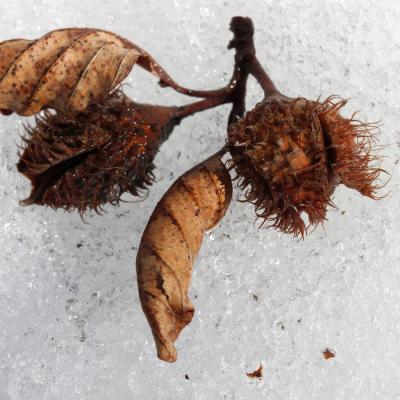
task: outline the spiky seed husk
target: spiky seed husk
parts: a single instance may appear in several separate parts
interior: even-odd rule
[[[303,236],[311,225],[324,221],[328,205],[334,206],[331,196],[337,184],[342,183],[349,187],[357,190],[364,195],[375,198],[377,187],[375,181],[381,170],[370,163],[377,158],[371,154],[375,125],[358,122],[355,118],[343,118],[338,112],[347,102],[334,96],[322,102],[299,98],[291,100],[267,100],[260,103],[240,120],[230,126],[228,133],[228,145],[232,158],[232,166],[236,170],[239,187],[245,191],[245,200],[255,204],[257,216],[269,225],[284,232]],[[308,215],[308,223],[304,219],[304,213]]]
[[[71,115],[46,111],[43,116],[36,118],[36,127],[28,129],[24,147],[17,169],[30,179],[33,186],[31,194],[23,203],[45,205],[55,208],[63,208],[69,211],[75,209],[82,213],[87,209],[100,210],[102,205],[106,203],[117,204],[125,191],[135,196],[140,195],[147,186],[151,184],[153,177],[153,160],[161,143],[168,135],[171,129],[168,112],[174,109],[136,104],[129,100],[120,92],[114,92],[103,105],[93,105],[84,113]]]

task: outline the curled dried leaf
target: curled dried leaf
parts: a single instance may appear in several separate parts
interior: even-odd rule
[[[153,160],[161,144],[168,136],[179,119],[175,119],[175,107],[154,106],[134,103],[118,91],[111,94],[105,103],[100,105],[92,105],[83,113],[75,115],[45,112],[42,117],[38,117],[36,127],[28,129],[24,147],[17,169],[30,179],[33,187],[30,195],[23,204],[36,204],[71,210],[76,209],[82,214],[87,208],[97,210],[105,203],[117,204],[122,194],[128,192],[136,196],[152,182]]]
[[[188,290],[191,278],[192,266],[200,248],[204,232],[215,226],[223,217],[231,199],[232,191],[231,179],[227,170],[218,156],[214,156],[201,163],[180,177],[170,188],[157,205],[150,219],[142,237],[137,257],[137,274],[139,293],[142,306],[152,330],[156,345],[159,358],[169,362],[176,361],[176,350],[173,344],[178,337],[181,331],[192,319],[194,309],[188,297]]]
[[[83,28],[72,28],[53,31],[34,41],[22,40],[11,40],[0,43],[0,109],[13,111],[26,116],[34,114],[45,108],[52,108],[58,110],[65,110],[84,111],[89,104],[103,101],[109,93],[125,78],[132,68],[140,55],[139,51],[128,41],[110,32],[100,30]]]

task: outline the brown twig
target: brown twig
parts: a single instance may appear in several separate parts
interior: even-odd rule
[[[235,49],[235,64],[233,74],[229,84],[225,88],[208,91],[199,91],[183,88],[171,82],[165,86],[170,86],[178,92],[192,96],[204,97],[203,100],[179,107],[176,117],[182,119],[195,113],[228,103],[232,103],[232,108],[228,120],[228,125],[240,118],[245,114],[245,100],[247,79],[249,74],[253,75],[263,89],[265,94],[265,98],[286,98],[277,89],[272,81],[257,59],[253,40],[254,32],[253,24],[250,18],[244,17],[233,17],[230,24],[230,29],[233,33],[234,37],[228,45],[228,49]]]

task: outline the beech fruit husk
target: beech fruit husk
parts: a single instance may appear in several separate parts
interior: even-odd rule
[[[46,110],[43,115],[36,118],[36,127],[27,129],[27,135],[24,139],[25,145],[17,166],[18,170],[32,181],[32,190],[30,196],[21,203],[47,205],[54,208],[63,208],[69,211],[75,209],[82,213],[87,209],[100,210],[105,203],[117,204],[125,191],[135,196],[140,195],[153,180],[153,160],[161,144],[169,135],[175,125],[181,120],[176,117],[176,107],[156,106],[136,103],[127,98],[122,92],[116,91],[110,95],[105,103],[92,105],[83,113],[76,114],[54,113]]]
[[[265,223],[284,232],[303,236],[309,227],[325,220],[327,206],[334,206],[331,197],[336,186],[341,183],[371,198],[376,198],[377,185],[375,181],[382,169],[370,165],[378,157],[371,155],[376,125],[358,122],[354,115],[350,118],[344,118],[338,113],[347,101],[332,96],[324,101],[311,101],[304,98],[291,99],[278,95],[267,98],[235,123],[230,125],[228,132],[228,147],[232,156],[232,165],[237,173],[238,185],[244,192],[245,200],[254,204],[257,216]],[[304,219],[305,213],[309,219]]]

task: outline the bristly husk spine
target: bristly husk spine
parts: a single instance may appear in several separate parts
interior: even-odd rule
[[[339,111],[347,104],[347,100],[339,98],[338,96],[331,96],[320,105],[321,109],[319,116],[324,132],[328,132],[332,141],[331,146],[334,151],[336,156],[334,166],[334,171],[340,179],[341,183],[348,187],[356,190],[363,195],[375,199],[379,199],[377,192],[383,186],[376,183],[381,173],[387,173],[384,169],[380,168],[381,157],[377,154],[376,137],[380,132],[378,123],[366,123],[356,119],[357,113],[353,113],[350,118],[344,118],[339,115]]]

